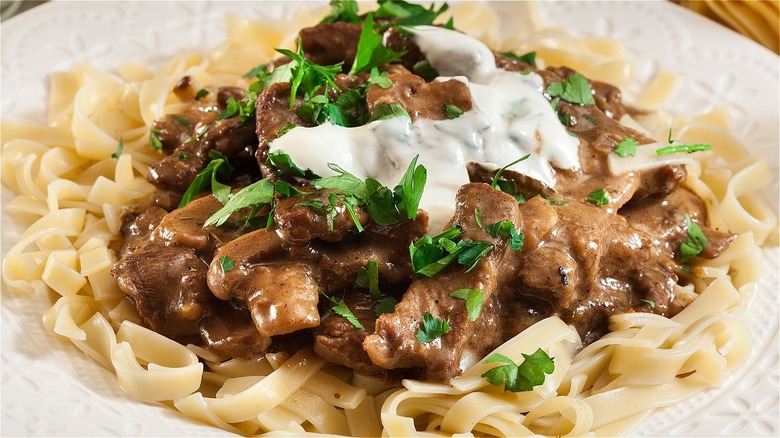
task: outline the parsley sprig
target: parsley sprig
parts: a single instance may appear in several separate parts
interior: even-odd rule
[[[344,318],[357,329],[364,329],[364,327],[358,319],[354,314],[348,307],[343,299],[336,299],[335,297],[331,297],[321,291],[320,293],[326,298],[334,304],[331,310],[336,314]]]
[[[570,77],[559,82],[550,83],[546,91],[552,97],[559,97],[566,102],[587,105],[595,105],[595,101],[593,97],[593,92],[587,80],[580,73],[573,73]]]
[[[379,67],[393,61],[400,60],[403,53],[396,52],[389,49],[382,44],[383,36],[375,32],[374,25],[374,13],[369,13],[364,21],[360,36],[354,61],[348,74],[355,74],[369,71],[373,68]]]
[[[691,220],[690,216],[686,212],[685,217],[687,232],[686,240],[680,245],[680,262],[685,263],[691,260],[702,251],[709,244],[709,240],[704,234],[700,226]]]
[[[412,243],[409,248],[412,267],[415,273],[428,277],[432,277],[451,264],[456,263],[467,267],[466,273],[472,270],[481,259],[494,248],[490,242],[466,240],[461,239],[463,232],[460,226],[456,225],[436,236],[424,236]]]
[[[495,353],[488,357],[483,363],[501,363],[502,365],[495,367],[482,374],[481,377],[485,378],[491,385],[498,386],[504,385],[504,390],[513,392],[530,391],[533,387],[544,383],[545,379],[545,374],[552,374],[555,368],[553,358],[551,358],[540,348],[530,355],[522,354],[524,361],[518,365],[511,359],[499,353]]]
[[[510,248],[514,250],[519,250],[522,248],[524,239],[524,233],[518,233],[513,221],[500,221],[486,226],[485,226],[484,230],[494,237],[499,237],[508,240],[510,245]]]
[[[230,195],[230,186],[220,183],[217,179],[218,176],[228,178],[232,172],[232,168],[228,162],[227,157],[215,150],[210,150],[209,155],[211,161],[207,164],[205,168],[198,173],[184,194],[177,208],[181,208],[194,199],[201,191],[210,186],[215,197],[223,204],[227,202]]]
[[[478,318],[484,303],[484,294],[481,290],[468,288],[464,288],[453,291],[450,296],[464,301],[470,321],[474,321]]]
[[[445,334],[449,329],[449,323],[445,320],[434,317],[431,313],[426,311],[423,316],[422,326],[416,333],[416,337],[420,342],[429,343]]]
[[[358,270],[357,277],[354,283],[355,287],[363,288],[367,288],[372,298],[379,301],[381,294],[378,281],[379,277],[378,268],[378,263],[374,260],[370,260],[367,265],[367,267],[362,267]]]

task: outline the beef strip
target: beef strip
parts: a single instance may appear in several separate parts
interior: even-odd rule
[[[384,88],[377,86],[372,86],[367,93],[368,113],[373,114],[378,105],[389,104],[400,104],[407,112],[413,121],[419,118],[438,120],[448,119],[445,105],[452,105],[465,112],[470,110],[473,105],[468,87],[465,83],[454,79],[426,83],[424,79],[411,73],[391,74],[386,77],[393,83],[390,87]]]
[[[275,168],[266,164],[269,147],[268,143],[278,137],[280,132],[289,124],[310,127],[311,123],[305,121],[294,111],[303,101],[302,96],[296,96],[293,107],[290,109],[290,83],[275,83],[266,88],[257,98],[255,107],[256,121],[255,131],[259,141],[259,145],[255,156],[263,177],[275,177]]]
[[[279,199],[274,210],[274,219],[278,229],[284,239],[293,243],[303,243],[316,239],[320,239],[333,242],[341,240],[351,231],[355,229],[354,220],[345,206],[337,200],[335,207],[335,215],[330,217],[325,210],[317,210],[301,203],[304,202],[313,202],[323,206],[330,206],[329,196],[334,190],[319,190],[313,193],[292,198]],[[367,225],[370,219],[368,213],[364,208],[358,206],[353,208],[357,218],[362,225]]]
[[[725,250],[736,237],[736,234],[728,233],[708,228],[706,221],[706,209],[703,202],[695,194],[684,188],[680,188],[665,196],[648,198],[638,202],[633,202],[620,209],[618,213],[626,219],[629,225],[650,234],[664,245],[670,254],[677,253],[681,244],[687,239],[687,229],[685,225],[685,214],[688,214],[693,222],[699,224],[709,243],[698,256],[710,259],[716,258]]]

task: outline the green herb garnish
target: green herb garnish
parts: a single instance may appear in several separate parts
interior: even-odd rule
[[[194,199],[201,191],[210,186],[215,197],[223,204],[227,202],[230,194],[230,187],[217,181],[217,176],[229,177],[232,172],[232,168],[224,155],[212,149],[209,153],[211,160],[204,169],[199,172],[193,180],[184,194],[178,206],[179,209]]]
[[[535,386],[543,384],[545,380],[545,374],[552,374],[555,368],[553,360],[540,348],[530,355],[522,354],[524,361],[519,365],[515,364],[511,359],[499,353],[495,353],[488,357],[483,363],[500,363],[505,364],[493,368],[482,374],[481,377],[485,378],[491,385],[498,386],[504,385],[504,391],[519,392],[532,390]]]
[[[331,309],[334,313],[344,318],[357,329],[363,329],[364,327],[353,313],[348,307],[343,299],[338,300],[334,297],[330,297],[323,292],[320,293],[335,305]]]
[[[498,237],[509,240],[510,248],[514,250],[520,250],[522,247],[524,239],[524,233],[518,233],[514,224],[513,221],[501,221],[485,227],[485,231],[494,237]]]
[[[112,158],[117,159],[119,158],[123,150],[124,144],[123,137],[120,137],[117,147],[116,151],[111,155]]]
[[[399,60],[403,53],[397,53],[387,48],[382,44],[383,36],[375,32],[374,27],[374,13],[369,13],[364,22],[358,43],[357,50],[353,64],[349,72],[352,75],[363,72],[367,72],[376,67],[380,67],[390,62]]]
[[[590,192],[586,200],[596,205],[602,206],[609,204],[610,200],[604,188],[600,188],[591,192]]]
[[[535,50],[522,55],[518,55],[512,52],[502,52],[499,54],[512,59],[530,65],[528,66],[536,67],[536,54]]]
[[[377,317],[385,313],[390,313],[394,312],[394,308],[398,302],[397,299],[391,296],[386,296],[380,300],[374,307]]]
[[[197,101],[201,99],[209,94],[209,91],[203,88],[202,88],[195,94],[194,99]]]
[[[687,232],[686,240],[680,245],[680,262],[685,263],[691,260],[702,251],[709,243],[708,239],[701,230],[700,226],[691,220],[690,216],[686,212],[685,217]]]
[[[683,144],[681,145],[675,145],[663,147],[656,150],[657,155],[663,155],[673,153],[678,153],[682,152],[693,153],[693,152],[710,150],[712,149],[711,145],[707,144]]]
[[[355,287],[367,288],[372,298],[376,300],[379,300],[381,293],[379,289],[378,276],[379,278],[378,269],[378,263],[371,259],[368,263],[367,267],[361,267],[358,271],[357,277],[354,283]]]
[[[571,103],[587,105],[594,105],[595,103],[590,85],[584,77],[578,73],[574,73],[570,77],[559,82],[555,82],[550,84],[547,89],[547,93],[552,97],[559,97],[563,100]]]
[[[630,138],[626,137],[614,148],[614,152],[618,154],[621,157],[625,157],[628,155],[635,156],[638,144],[638,142]]]
[[[233,260],[228,256],[223,256],[218,259],[219,262],[222,269],[224,273],[231,271],[234,267],[235,264]]]
[[[454,119],[460,117],[465,112],[458,107],[454,105],[450,104],[445,104],[444,107],[445,116],[449,119]]]
[[[465,305],[469,316],[469,321],[476,321],[481,311],[484,300],[484,294],[481,290],[466,288],[459,289],[451,293],[450,296],[465,301]]]
[[[422,328],[417,330],[416,337],[420,342],[429,343],[440,337],[449,330],[449,326],[448,321],[433,317],[427,310],[423,315]]]
[[[258,209],[264,206],[269,205],[273,202],[274,188],[274,183],[267,179],[263,179],[245,187],[238,192],[232,195],[227,203],[205,221],[204,227],[211,226],[222,226],[232,214],[244,208],[251,207],[257,207]]]

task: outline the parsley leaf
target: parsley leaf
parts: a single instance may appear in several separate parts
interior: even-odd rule
[[[319,65],[305,59],[301,43],[299,41],[297,53],[286,49],[276,49],[276,51],[292,59],[291,63],[288,63],[291,75],[290,82],[291,86],[290,91],[290,95],[289,108],[293,109],[296,98],[300,92],[302,94],[304,101],[308,101],[324,87],[330,87],[340,92],[340,90],[334,81],[335,75],[341,72],[341,64],[326,66]]]
[[[439,72],[433,67],[427,59],[416,62],[413,67],[413,72],[417,75],[423,78],[426,82],[430,82],[439,76]]]
[[[362,21],[358,14],[358,6],[356,0],[331,0],[330,2],[331,10],[329,14],[321,20],[321,23],[345,22],[352,23],[361,23]]]
[[[693,153],[693,152],[710,150],[712,149],[711,145],[707,144],[683,144],[681,145],[675,145],[663,147],[656,150],[657,155],[662,155],[672,153],[677,153],[682,152]]]
[[[227,158],[222,154],[214,150],[208,153],[211,160],[204,169],[197,174],[184,194],[178,206],[179,209],[191,201],[203,190],[211,185],[213,193],[218,200],[224,204],[229,196],[230,192],[230,187],[220,183],[216,179],[219,174],[225,177],[229,177],[232,172],[232,168],[227,161]]]
[[[475,206],[474,212],[475,222],[480,229],[482,229],[483,228],[481,212],[479,208]]]
[[[491,182],[491,186],[496,189],[499,179],[502,173],[508,168],[516,164],[529,158],[531,154],[528,154],[508,164],[501,168],[495,173],[493,178]]]
[[[488,242],[465,240],[458,239],[463,233],[460,227],[456,225],[436,236],[424,236],[410,244],[410,257],[414,272],[420,275],[431,277],[437,274],[446,267],[454,262],[467,267],[467,272],[474,268],[479,260],[493,249],[493,245]]]
[[[626,137],[613,149],[620,157],[625,157],[628,155],[635,156],[638,144],[638,142],[630,138]]]
[[[178,115],[173,115],[174,118],[180,123],[186,126],[191,127],[196,126],[193,122],[186,118],[182,116]]]
[[[349,72],[352,75],[363,72],[367,72],[375,67],[379,67],[393,61],[398,61],[403,54],[395,52],[387,48],[382,44],[383,36],[374,32],[374,13],[369,13],[364,22],[358,43],[357,50],[353,64]]]
[[[591,192],[590,192],[586,200],[596,205],[602,206],[609,204],[610,200],[604,188],[600,188]]]
[[[209,94],[209,91],[203,88],[202,88],[195,94],[194,98],[197,102],[198,101]]]
[[[163,153],[163,147],[162,143],[157,136],[157,134],[153,128],[150,132],[149,137],[149,144],[150,148],[159,153]]]
[[[379,300],[381,293],[379,289],[378,276],[379,278],[378,269],[378,264],[375,260],[370,260],[367,267],[361,267],[358,271],[357,277],[355,281],[355,287],[368,288],[370,294],[373,299]]]
[[[420,342],[429,343],[440,337],[449,330],[449,325],[447,321],[435,317],[426,311],[423,316],[422,328],[417,330],[416,337]]]
[[[572,103],[588,105],[594,105],[595,101],[593,97],[592,90],[586,79],[580,73],[573,73],[570,77],[559,82],[555,82],[550,84],[547,89],[547,93],[552,97],[559,97],[563,100]]]
[[[459,299],[464,300],[470,321],[476,321],[481,311],[484,300],[484,294],[481,290],[466,288],[453,291],[449,296]]]
[[[512,52],[503,52],[499,53],[499,54],[509,58],[530,65],[528,66],[536,67],[536,51],[532,51],[522,55],[518,55]]]
[[[123,150],[124,144],[123,137],[120,137],[117,147],[116,151],[111,155],[112,158],[117,159],[119,158]]]
[[[498,386],[504,385],[504,391],[519,392],[532,390],[534,386],[543,384],[545,380],[545,374],[552,374],[555,368],[553,360],[540,348],[530,355],[522,354],[524,361],[519,365],[515,364],[511,359],[499,353],[495,353],[488,357],[483,363],[500,363],[505,364],[493,368],[482,374],[481,377],[485,378],[491,385]]]
[[[514,197],[519,204],[525,204],[526,200],[523,194],[517,190],[517,186],[515,181],[501,178],[496,181],[495,188]]]
[[[523,247],[524,233],[518,233],[514,224],[513,221],[500,221],[485,227],[485,231],[495,237],[500,237],[503,239],[509,239],[510,248],[514,250],[519,250]]]
[[[456,106],[451,104],[445,104],[444,106],[444,110],[445,114],[448,119],[454,119],[459,117],[464,114],[463,110]]]
[[[232,214],[246,207],[260,207],[273,203],[274,183],[267,179],[263,179],[245,187],[238,192],[232,195],[227,203],[205,221],[204,227],[213,226],[222,226]]]
[[[373,112],[370,117],[369,122],[388,119],[401,116],[405,117],[410,118],[408,113],[401,104],[394,103],[389,104],[380,104],[375,107]]]
[[[397,299],[391,296],[386,296],[377,303],[374,308],[376,312],[377,317],[385,313],[390,313],[394,312],[395,307],[398,302]]]
[[[363,329],[364,327],[357,318],[348,307],[343,299],[338,300],[334,297],[330,297],[323,292],[320,293],[334,304],[334,305],[331,309],[334,313],[344,318],[357,329]]]
[[[448,5],[445,3],[436,11],[432,5],[428,8],[401,0],[377,0],[380,6],[375,12],[376,17],[387,18],[400,18],[399,26],[409,26],[432,25],[436,18],[448,9]]]
[[[653,300],[645,299],[643,299],[639,300],[649,305],[650,308],[653,309],[655,308],[655,303]]]
[[[683,263],[690,261],[704,249],[709,243],[707,238],[702,231],[699,225],[692,221],[689,215],[686,212],[685,219],[687,231],[687,238],[680,246],[680,261]]]
[[[218,259],[219,262],[222,269],[225,273],[230,271],[234,268],[235,264],[235,262],[228,256],[223,256]]]
[[[277,150],[273,151],[268,154],[267,160],[275,167],[286,174],[292,176],[310,180],[320,177],[309,169],[301,169],[293,162],[290,156],[278,148]]]

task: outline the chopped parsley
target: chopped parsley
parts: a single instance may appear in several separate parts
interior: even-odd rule
[[[161,132],[153,128],[150,132],[149,137],[149,144],[150,148],[159,153],[163,153],[163,146],[157,135]]]
[[[427,59],[416,62],[413,67],[413,72],[417,75],[423,78],[426,82],[430,82],[440,75],[437,70],[433,67]]]
[[[238,192],[232,195],[227,203],[205,221],[204,227],[213,226],[222,226],[232,214],[244,208],[253,207],[253,210],[258,209],[273,202],[274,189],[275,185],[270,179],[262,179],[252,184],[245,187]]]
[[[635,156],[638,144],[638,142],[630,138],[626,137],[614,148],[614,152],[618,154],[621,157],[625,157],[628,155]]]
[[[498,237],[509,240],[510,248],[514,250],[519,250],[523,247],[524,233],[518,233],[514,224],[513,221],[500,221],[485,227],[485,231],[494,237]]]
[[[655,303],[653,300],[645,299],[643,299],[639,300],[649,305],[650,308],[653,309],[655,308]]]
[[[481,311],[484,301],[484,293],[480,290],[476,289],[464,288],[453,291],[450,296],[464,301],[470,321],[476,321]]]
[[[229,272],[233,269],[235,264],[233,259],[228,256],[223,256],[218,259],[218,260],[223,271],[224,273]]]
[[[365,19],[357,46],[357,50],[353,64],[349,72],[352,75],[363,72],[368,72],[373,68],[382,66],[390,62],[399,60],[403,53],[398,53],[389,49],[382,44],[383,36],[375,32],[374,27],[374,13],[369,13]]]
[[[394,103],[389,104],[381,104],[376,106],[369,120],[369,122],[388,119],[396,117],[410,117],[407,111],[400,104]]]
[[[508,164],[501,168],[495,173],[491,182],[491,186],[496,189],[499,179],[502,173],[508,168],[516,164],[529,158],[531,154],[528,154]]]
[[[277,137],[280,137],[291,131],[293,129],[297,127],[298,126],[290,122],[287,122],[284,127],[277,132]]]
[[[305,103],[317,96],[325,97],[317,93],[324,87],[330,87],[340,92],[334,81],[335,75],[341,72],[341,64],[326,66],[322,66],[305,59],[301,43],[299,41],[297,53],[286,49],[275,49],[281,54],[290,57],[292,60],[289,65],[291,77],[289,81],[291,85],[290,92],[289,108],[293,109],[296,97],[300,94]]]
[[[186,126],[192,127],[196,125],[193,122],[186,118],[182,116],[178,115],[173,115],[174,119],[178,121],[180,123]]]
[[[361,23],[362,21],[358,14],[358,6],[356,0],[331,0],[330,2],[331,10],[329,14],[321,20],[321,23],[345,22],[352,23]]]
[[[424,236],[414,242],[410,246],[410,256],[414,273],[428,277],[432,277],[449,265],[456,262],[463,266],[467,266],[467,272],[474,268],[479,260],[493,249],[493,245],[488,242],[467,240],[460,239],[464,231],[457,225],[436,236]]]
[[[320,177],[309,169],[301,169],[295,164],[289,155],[280,150],[276,150],[268,153],[267,161],[279,170],[284,173],[291,176],[298,177],[310,180]]]
[[[599,188],[589,193],[589,194],[586,200],[596,205],[601,206],[609,204],[610,200],[607,193],[604,188]]]
[[[570,77],[559,82],[555,82],[550,84],[547,89],[547,93],[552,97],[559,97],[563,100],[570,103],[588,105],[594,105],[595,103],[592,90],[588,82],[583,76],[578,73],[574,73]]]
[[[120,137],[117,147],[116,151],[110,155],[112,158],[117,159],[119,158],[123,150],[124,144],[123,137]]]
[[[483,228],[481,212],[479,208],[475,206],[474,212],[475,222],[480,229],[482,229]]]
[[[371,259],[368,263],[367,267],[362,267],[358,270],[357,277],[354,283],[355,287],[367,288],[372,298],[376,300],[380,300],[380,292],[378,280],[379,276],[378,271],[378,263]]]
[[[381,299],[380,299],[374,307],[377,317],[385,313],[390,313],[394,312],[395,307],[398,302],[397,299],[391,296],[387,296]]]
[[[685,263],[691,260],[702,251],[709,243],[708,239],[701,230],[700,226],[691,220],[690,216],[686,212],[685,217],[687,232],[686,240],[680,245],[680,262]]]
[[[416,337],[420,342],[429,343],[445,334],[449,329],[449,325],[447,321],[435,317],[426,311],[423,316],[422,327],[416,331]]]
[[[183,152],[181,152],[178,154],[178,158],[181,160],[185,160],[190,158],[190,154]]]
[[[397,26],[409,26],[432,25],[436,18],[448,9],[448,5],[445,2],[437,11],[432,4],[429,8],[401,0],[378,0],[379,7],[373,14],[379,18],[393,18],[400,19]]]
[[[546,374],[552,374],[555,368],[553,360],[540,348],[530,355],[522,354],[524,361],[519,365],[515,364],[511,359],[499,353],[495,353],[488,357],[483,363],[501,363],[502,365],[493,368],[480,375],[484,378],[492,385],[497,386],[504,385],[504,391],[518,392],[531,390],[536,386],[544,383]]]
[[[532,51],[522,55],[518,55],[512,52],[504,52],[498,53],[501,55],[517,61],[522,62],[529,65],[529,66],[536,67],[536,51]]]
[[[444,107],[445,116],[449,119],[454,119],[459,117],[464,114],[463,110],[456,106],[451,104],[445,104]]]
[[[334,297],[330,297],[326,294],[324,292],[320,292],[321,294],[334,304],[334,305],[331,309],[334,313],[344,318],[357,329],[363,329],[364,327],[353,313],[348,307],[343,299],[338,300]]]
[[[179,209],[184,206],[195,198],[201,191],[210,186],[214,195],[221,203],[225,204],[228,200],[230,193],[230,187],[217,181],[217,176],[229,177],[232,172],[232,168],[224,155],[214,150],[208,151],[211,160],[204,169],[199,172],[193,180],[184,194],[178,206]]]
[[[712,149],[711,145],[707,144],[683,144],[681,145],[672,145],[657,149],[656,151],[657,155],[663,155],[673,153],[678,153],[682,152],[693,153],[693,152],[710,150]]]
[[[198,101],[209,94],[209,91],[204,88],[202,88],[195,94],[194,98],[197,102]]]

